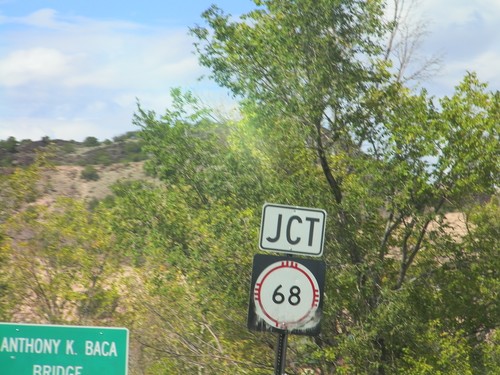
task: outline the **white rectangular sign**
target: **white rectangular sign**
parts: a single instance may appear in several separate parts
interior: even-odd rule
[[[308,208],[275,204],[265,204],[263,207],[260,235],[259,247],[263,250],[306,255],[313,256],[321,256],[323,252],[324,238],[326,218],[326,213],[323,209]]]

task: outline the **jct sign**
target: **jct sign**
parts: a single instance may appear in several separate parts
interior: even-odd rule
[[[259,245],[262,250],[275,251],[321,257],[323,250],[326,216],[326,211],[318,209],[289,206],[274,204],[265,204],[263,207]]]

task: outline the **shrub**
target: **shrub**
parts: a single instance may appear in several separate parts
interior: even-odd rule
[[[0,148],[6,151],[6,152],[13,153],[17,152],[17,147],[19,143],[16,139],[16,138],[11,136],[6,140],[0,140]]]
[[[100,143],[96,137],[90,136],[86,138],[85,139],[83,142],[83,146],[88,147],[95,147],[100,145]]]
[[[91,165],[87,165],[82,171],[81,174],[81,178],[88,181],[96,181],[100,178],[98,173],[96,169],[92,166]]]
[[[66,154],[73,153],[76,151],[76,148],[74,144],[72,143],[64,143],[61,147],[62,152]]]

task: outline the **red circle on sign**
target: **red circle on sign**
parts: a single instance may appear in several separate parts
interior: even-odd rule
[[[255,284],[254,293],[254,297],[256,301],[256,313],[269,324],[277,328],[288,329],[308,328],[302,326],[308,324],[314,316],[319,304],[320,296],[318,284],[313,274],[302,264],[292,261],[280,261],[269,265],[259,276]],[[278,290],[281,290],[282,284],[287,282],[292,286],[289,288],[285,287],[280,295],[280,301],[273,300]],[[291,303],[290,298],[294,298],[295,303]],[[272,299],[269,291],[273,290]],[[284,293],[288,293],[289,297],[287,299]],[[298,285],[302,286],[304,290],[300,289]],[[301,297],[299,294],[302,291],[304,292]],[[305,303],[300,303],[304,299]],[[290,303],[285,304],[286,300]]]

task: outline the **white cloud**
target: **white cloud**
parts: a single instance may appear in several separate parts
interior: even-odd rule
[[[432,94],[440,96],[452,94],[455,86],[460,82],[467,71],[476,71],[481,81],[488,82],[491,90],[500,90],[500,79],[495,71],[495,67],[498,63],[500,54],[500,46],[497,35],[500,18],[500,0],[416,0],[416,6],[411,19],[420,18],[426,22],[428,34],[424,37],[421,53],[426,56],[442,56],[442,66],[437,75],[424,84]]]
[[[25,17],[18,18],[12,19],[13,22],[25,24],[27,25],[40,27],[45,28],[60,28],[61,23],[56,21],[55,17],[56,15],[56,11],[52,9],[43,9],[36,11]]]
[[[432,0],[417,0],[417,7],[420,13],[427,19],[432,20],[433,26],[447,27],[451,25],[455,26],[467,24],[481,18],[484,22],[498,24],[498,18],[500,15],[500,2],[497,0],[442,0],[438,1]]]
[[[65,17],[50,9],[44,9],[23,17],[4,17],[3,23],[19,25],[0,34],[0,87],[4,108],[0,113],[0,139],[12,135],[19,139],[43,137],[80,139],[91,134],[101,138],[108,138],[134,128],[131,123],[137,97],[144,106],[161,112],[170,103],[169,90],[175,86],[185,87],[196,81],[203,71],[198,65],[196,57],[191,53],[192,39],[187,34],[187,29],[168,29],[156,28],[120,21],[98,21],[81,17]]]
[[[84,17],[70,16],[64,16],[60,14],[55,10],[50,8],[43,8],[22,17],[12,17],[2,16],[0,19],[1,23],[8,24],[14,24],[34,27],[42,29],[50,29],[60,31],[69,32],[77,30],[83,26],[84,27],[98,31],[109,28],[134,30],[143,27],[140,25],[132,22],[120,21],[99,21]]]
[[[478,77],[480,81],[488,83],[491,90],[496,90],[500,89],[500,78],[498,74],[498,63],[500,60],[500,51],[488,50],[467,60],[457,60],[447,64],[443,75],[437,79],[442,84],[451,84],[452,81],[455,86],[463,79],[467,71],[478,73]]]
[[[12,135],[19,139],[27,138],[38,139],[46,135],[52,138],[82,139],[92,134],[103,140],[135,128],[131,123],[137,97],[144,108],[153,109],[160,113],[170,104],[169,89],[175,86],[191,89],[205,98],[207,103],[222,107],[232,102],[212,83],[199,83],[195,80],[206,71],[198,65],[197,58],[192,53],[192,38],[187,35],[187,28],[163,28],[116,20],[99,20],[62,14],[52,9],[40,9],[23,17],[0,16],[0,140]],[[434,95],[449,95],[462,78],[466,70],[476,70],[481,80],[489,81],[491,89],[500,89],[500,80],[497,67],[500,55],[497,31],[500,20],[500,0],[417,0],[417,8],[409,16],[412,21],[420,16],[428,22],[429,33],[421,50],[423,55],[444,54],[444,66],[439,75],[422,84]]]
[[[471,70],[481,73],[481,79],[488,81],[494,85],[496,89],[500,89],[499,63],[500,61],[500,49],[496,50],[490,50],[483,53],[477,56],[472,60],[470,64]]]
[[[15,50],[10,53],[4,58],[0,60],[0,86],[12,87],[13,86],[24,85],[33,81],[37,82],[51,80],[71,72],[70,64],[72,58],[55,49],[42,47],[35,47],[37,48]]]
[[[33,80],[39,81],[49,78],[54,79],[46,84],[59,87],[66,86],[70,88],[89,87],[113,89],[134,88],[156,88],[160,86],[178,85],[187,80],[194,80],[202,73],[196,58],[191,52],[192,39],[187,35],[187,30],[165,30],[145,27],[121,22],[95,21],[79,17],[60,20],[55,11],[44,9],[23,18],[17,18],[9,21],[36,27],[37,31],[10,32],[10,50],[6,56],[0,55],[0,66],[3,72],[0,76],[0,85],[9,86],[22,85]]]

